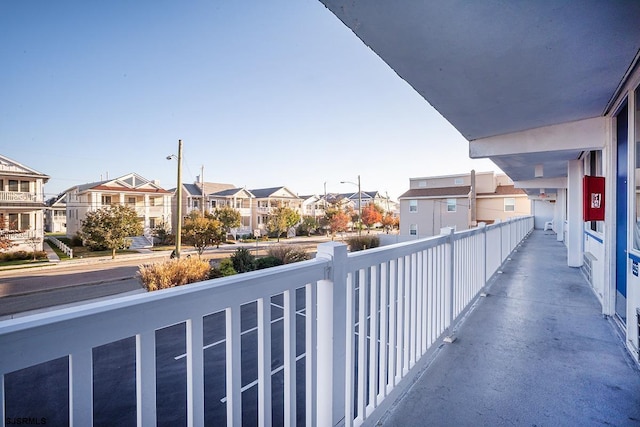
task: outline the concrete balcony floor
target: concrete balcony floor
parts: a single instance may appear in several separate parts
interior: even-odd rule
[[[481,299],[455,333],[457,341],[441,346],[428,366],[407,393],[400,398],[382,420],[382,426],[563,426],[610,425],[621,426],[640,425],[640,370],[627,352],[612,320],[602,316],[599,302],[579,270],[567,266],[565,246],[552,235],[536,230],[512,256],[491,286],[488,297]]]

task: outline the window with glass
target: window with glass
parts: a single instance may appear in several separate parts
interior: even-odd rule
[[[30,192],[30,185],[29,181],[20,181],[20,192],[24,192],[26,193]]]
[[[586,154],[585,160],[585,174],[592,176],[603,176],[602,161],[602,150],[594,150]],[[592,231],[603,232],[604,226],[603,221],[590,221],[588,226]]]
[[[417,235],[417,224],[411,224],[410,227],[410,235]]]
[[[507,212],[515,212],[515,198],[505,198],[504,201],[504,211]]]
[[[418,201],[415,199],[411,199],[413,200],[409,200],[409,211],[412,212],[417,212],[418,210]]]
[[[111,196],[103,196],[105,195],[101,196],[101,201],[102,205],[111,205],[112,200]]]
[[[8,183],[8,191],[15,192],[17,192],[19,188],[19,181],[17,180],[9,180]]]
[[[456,199],[447,199],[447,212],[456,212],[457,208],[457,206]]]
[[[26,230],[30,229],[30,214],[26,213],[22,213],[20,216],[20,229],[22,230]]]

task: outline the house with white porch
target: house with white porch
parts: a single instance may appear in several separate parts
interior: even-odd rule
[[[62,193],[45,201],[44,227],[46,232],[55,233],[66,233],[66,205],[67,193]]]
[[[254,196],[252,212],[252,222],[254,230],[260,230],[260,234],[266,234],[266,225],[270,214],[278,207],[288,207],[297,211],[302,215],[302,199],[295,193],[285,186],[254,189],[248,191]]]
[[[130,173],[117,178],[74,186],[66,191],[66,199],[67,237],[73,237],[82,229],[82,221],[88,212],[94,211],[117,204],[125,205],[135,209],[143,226],[144,236],[149,239],[154,228],[164,223],[171,223],[171,193],[160,186],[157,182],[146,179],[134,173]]]
[[[38,239],[39,241],[36,246],[38,250],[42,250],[44,234],[44,185],[51,177],[0,154],[0,235],[11,240],[15,244],[7,250],[14,251],[20,250],[33,251],[33,246],[27,243],[31,239]]]
[[[232,234],[241,236],[253,234],[253,214],[254,204],[253,200],[255,197],[250,191],[245,188],[231,188],[211,193],[208,196],[210,203],[210,210],[212,212],[219,208],[227,206],[237,210],[241,216],[241,223],[240,227],[231,230]]]

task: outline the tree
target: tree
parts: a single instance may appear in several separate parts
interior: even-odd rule
[[[346,231],[348,224],[351,219],[350,215],[343,211],[334,207],[327,209],[325,216],[327,220],[330,232],[333,238],[337,232]]]
[[[206,247],[214,244],[219,245],[224,236],[224,230],[221,222],[209,214],[202,215],[200,211],[195,210],[190,212],[189,216],[185,220],[182,230],[182,234],[186,243],[193,245],[196,248],[199,258],[206,248]]]
[[[165,221],[161,221],[152,231],[153,237],[157,239],[159,244],[164,245],[171,244],[173,239],[170,229],[170,224]]]
[[[32,248],[33,252],[33,260],[36,261],[37,255],[36,251],[37,251],[42,241],[43,240],[39,237],[31,237],[27,239],[26,243]]]
[[[111,249],[112,253],[112,258],[115,258],[117,249],[125,249],[128,237],[141,235],[143,231],[141,222],[136,212],[133,208],[122,205],[112,205],[87,213],[86,218],[81,221],[82,227],[80,234],[86,245],[95,250]]]
[[[276,235],[278,242],[281,234],[286,232],[300,221],[300,214],[295,210],[285,206],[278,206],[269,217],[267,224],[267,230],[271,233]]]
[[[374,224],[382,222],[382,216],[383,210],[378,206],[373,203],[371,203],[362,208],[362,221],[369,231]]]
[[[397,227],[399,223],[398,218],[394,217],[391,213],[386,213],[383,217],[381,222],[382,222],[384,228],[387,233],[387,234],[392,230]]]
[[[241,224],[241,216],[240,212],[233,208],[229,206],[225,206],[215,210],[214,217],[221,222],[225,232],[228,234],[232,228],[238,228]]]
[[[305,235],[309,236],[317,230],[319,226],[318,222],[315,217],[311,216],[303,216],[302,220],[297,229],[298,235]]]
[[[7,229],[0,229],[0,251],[7,250],[12,247],[18,245],[9,237],[14,234],[20,233],[20,230],[17,229],[17,225],[14,220],[14,223],[9,223]],[[0,228],[4,228],[5,224],[0,223]]]

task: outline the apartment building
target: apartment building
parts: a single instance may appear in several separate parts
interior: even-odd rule
[[[472,173],[430,177],[410,178],[410,190],[400,196],[400,235],[431,236],[438,234],[443,227],[451,227],[457,230],[463,230],[475,226],[479,222],[491,223],[513,217],[531,214],[531,202],[523,190],[515,188],[513,183],[506,175],[493,172]]]

